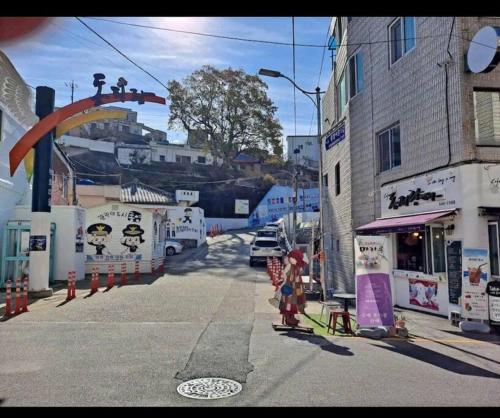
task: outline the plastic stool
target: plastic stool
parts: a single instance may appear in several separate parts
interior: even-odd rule
[[[352,334],[352,331],[350,323],[350,316],[349,312],[342,310],[335,310],[330,312],[330,316],[328,326],[327,333],[329,333],[331,327],[333,330],[333,335],[335,335],[336,328],[339,316],[342,318],[343,325],[345,334],[346,333],[348,333]],[[333,327],[332,324],[332,319],[333,321]]]

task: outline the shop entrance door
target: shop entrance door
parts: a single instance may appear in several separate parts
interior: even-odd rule
[[[5,287],[6,280],[11,280],[14,284],[16,279],[29,274],[29,251],[30,221],[9,221],[4,229],[2,251],[0,281],[0,287]],[[49,283],[54,282],[53,272],[55,235],[56,225],[52,222],[50,231],[51,239],[50,252]]]

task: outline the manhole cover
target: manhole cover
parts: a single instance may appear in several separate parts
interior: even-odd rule
[[[197,399],[217,399],[232,396],[239,393],[242,389],[241,384],[233,380],[222,378],[199,378],[185,382],[179,385],[177,389],[178,393],[186,397]]]

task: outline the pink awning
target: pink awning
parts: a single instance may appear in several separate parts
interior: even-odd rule
[[[399,217],[385,218],[381,218],[368,224],[356,228],[357,233],[372,233],[379,234],[395,232],[411,232],[424,230],[424,224],[434,220],[455,213],[456,209],[451,210],[447,210],[424,213],[413,215],[408,215]]]

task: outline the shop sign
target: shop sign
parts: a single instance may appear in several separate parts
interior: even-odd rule
[[[488,261],[488,249],[464,248],[462,259],[462,290],[462,317],[469,319],[475,319],[488,320],[488,303],[486,291],[486,287],[488,279],[487,267]]]
[[[460,185],[457,168],[451,168],[391,184],[385,186],[381,188],[382,217],[387,217],[394,216],[396,212],[399,215],[406,215],[437,210],[452,209],[461,207],[461,197],[462,191]]]
[[[488,283],[486,289],[486,293],[488,294],[489,304],[489,311],[490,323],[493,325],[500,325],[500,283],[499,279]]]
[[[425,192],[418,188],[415,190],[411,190],[409,194],[402,196],[397,197],[395,192],[390,193],[388,197],[389,201],[389,209],[397,209],[401,206],[411,206],[409,204],[418,205],[420,200],[428,201],[427,200],[435,201],[437,197],[438,199],[444,196],[435,192]]]
[[[330,149],[335,145],[344,139],[345,139],[345,124],[343,123],[337,127],[329,134],[326,136],[325,141],[325,145],[326,151]]]
[[[386,237],[378,236],[357,236],[355,239],[355,253],[356,261],[355,265],[356,277],[356,315],[359,326],[363,327],[391,326],[394,325],[393,309],[390,284],[389,271],[389,265],[387,255],[387,241]]]

